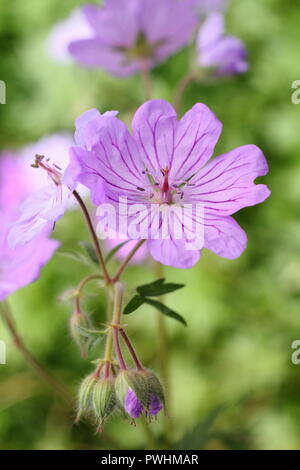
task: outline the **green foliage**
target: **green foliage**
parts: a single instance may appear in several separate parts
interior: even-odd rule
[[[126,306],[123,312],[126,315],[132,313],[145,303],[153,306],[157,310],[164,315],[174,319],[187,326],[187,324],[183,317],[165,305],[160,301],[149,298],[147,297],[158,297],[168,293],[170,293],[182,288],[185,285],[181,284],[169,283],[165,283],[165,279],[162,278],[148,284],[136,287],[136,291],[139,293],[133,297]]]
[[[183,285],[185,284],[165,283],[165,279],[159,279],[149,284],[148,284],[140,286],[136,288],[137,292],[142,296],[149,296],[147,297],[156,296],[154,297],[165,295],[165,294],[173,292],[185,286]]]

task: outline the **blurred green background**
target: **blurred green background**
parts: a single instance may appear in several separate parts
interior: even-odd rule
[[[199,264],[192,270],[165,269],[168,280],[186,283],[186,288],[169,296],[165,302],[186,317],[188,329],[168,319],[169,343],[168,349],[171,369],[172,425],[175,439],[180,440],[187,434],[182,448],[235,449],[300,449],[300,367],[291,363],[291,343],[300,337],[300,107],[291,103],[291,83],[300,78],[300,4],[294,0],[233,0],[227,16],[228,30],[245,41],[249,54],[250,69],[247,74],[211,83],[193,83],[185,93],[184,108],[188,109],[197,101],[204,101],[224,123],[224,129],[216,153],[230,150],[240,145],[254,143],[264,150],[270,166],[270,173],[264,180],[272,189],[272,196],[262,205],[241,211],[236,218],[249,235],[248,250],[236,261],[225,260],[205,251]],[[46,134],[73,129],[74,119],[85,110],[97,106],[100,110],[119,109],[122,118],[129,122],[132,113],[145,98],[139,77],[122,80],[112,78],[97,70],[84,70],[75,65],[65,66],[54,63],[45,52],[45,40],[52,25],[67,16],[72,9],[83,2],[72,0],[14,0],[0,2],[0,35],[1,47],[0,78],[7,83],[7,104],[0,106],[1,131],[0,148],[17,148]],[[97,435],[89,424],[73,425],[74,413],[56,397],[29,367],[14,346],[4,326],[0,322],[0,338],[7,342],[7,365],[0,365],[0,449],[64,449],[147,448],[142,425],[134,427],[115,418],[109,422],[103,435]],[[89,361],[80,357],[68,334],[68,322],[72,305],[56,302],[61,293],[74,286],[89,270],[74,261],[56,255],[45,268],[39,281],[13,295],[10,300],[17,326],[30,351],[74,393],[79,382],[91,369]],[[159,370],[156,333],[157,317],[153,309],[145,306],[126,319],[128,331],[144,363],[155,370]],[[176,82],[186,73],[188,53],[184,50],[153,71],[155,97],[173,100]],[[79,213],[70,213],[57,224],[54,236],[63,242],[61,250],[77,249],[78,240],[89,239]],[[129,293],[137,283],[154,279],[151,262],[143,266],[131,268],[125,278]],[[88,302],[96,321],[104,319],[103,298],[91,297]],[[160,440],[163,417],[150,427]]]

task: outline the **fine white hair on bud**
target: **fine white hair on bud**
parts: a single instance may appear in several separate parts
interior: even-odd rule
[[[128,370],[120,372],[115,381],[115,387],[117,399],[119,403],[127,413],[134,419],[139,417],[141,413],[151,416],[155,416],[165,405],[165,399],[162,385],[156,375],[151,371],[143,369],[144,370]]]
[[[92,398],[92,402],[93,410],[95,416],[98,424],[97,431],[102,431],[105,421],[108,417],[114,410],[116,405],[116,398],[114,386],[114,380],[110,378],[99,378],[96,382],[93,388]]]
[[[97,382],[98,378],[95,374],[92,374],[86,377],[85,377],[81,384],[79,388],[78,395],[78,410],[76,420],[77,423],[83,416],[87,416],[91,413],[92,409],[92,396],[94,387]]]

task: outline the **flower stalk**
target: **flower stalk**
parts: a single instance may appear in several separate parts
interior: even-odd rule
[[[107,285],[108,284],[112,281],[111,280],[109,274],[107,270],[105,262],[99,242],[89,213],[86,206],[84,202],[77,191],[75,190],[74,189],[73,194],[79,205],[82,211],[86,221],[89,230],[94,244],[98,260],[100,268],[103,273],[104,279]]]
[[[143,240],[139,240],[131,251],[124,260],[117,271],[111,282],[118,282],[125,269],[133,257],[145,241],[144,238]]]

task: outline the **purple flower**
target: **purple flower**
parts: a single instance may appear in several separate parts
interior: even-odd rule
[[[76,203],[69,188],[62,181],[64,172],[69,163],[69,149],[74,142],[72,137],[67,134],[54,134],[45,137],[37,142],[29,144],[19,152],[19,162],[24,180],[28,182],[29,190],[29,194],[19,207],[20,216],[14,223],[9,233],[9,243],[11,247],[29,242],[49,225],[53,227],[54,223],[64,214],[66,210],[76,207]],[[87,189],[81,186],[77,188],[83,198],[87,195]],[[32,167],[35,155],[48,155],[52,158],[38,157],[34,168]]]
[[[15,249],[10,248],[7,241],[7,237],[10,226],[16,216],[18,205],[27,193],[28,189],[28,183],[22,171],[22,167],[19,160],[13,155],[9,154],[1,155],[0,162],[0,211],[1,215],[0,238],[0,301],[4,300],[7,296],[37,279],[41,268],[52,256],[59,244],[57,241],[48,239],[50,227],[46,227],[34,241],[22,247],[18,247]]]
[[[39,140],[35,142],[32,142],[26,145],[18,151],[19,164],[22,168],[22,172],[29,185],[31,194],[32,193],[41,189],[48,185],[49,181],[49,175],[47,171],[42,171],[32,167],[36,155],[46,155],[50,157],[53,164],[60,168],[62,172],[65,170],[69,163],[69,150],[72,145],[74,145],[74,140],[72,135],[65,133],[57,133],[44,136]]]
[[[5,151],[0,154],[0,213],[11,213],[17,209],[20,203],[28,193],[30,185],[26,178],[23,175],[21,166],[17,160],[18,156],[14,153],[9,151]]]
[[[156,416],[163,407],[163,405],[157,396],[153,395],[152,395],[150,400],[149,409],[150,413],[152,416]]]
[[[131,388],[129,388],[125,397],[124,406],[125,411],[134,419],[136,419],[140,416],[142,412],[146,413],[146,411],[134,392]],[[163,408],[163,404],[162,404],[157,396],[152,395],[150,400],[149,409],[149,413],[153,416],[157,415],[159,411]]]
[[[231,216],[240,209],[263,202],[271,193],[265,185],[255,184],[253,180],[268,173],[268,167],[262,151],[254,145],[243,146],[210,161],[221,132],[222,125],[210,109],[203,104],[197,104],[178,121],[173,106],[162,100],[152,100],[140,107],[133,118],[131,135],[124,124],[113,115],[100,116],[93,113],[85,114],[84,125],[85,132],[80,146],[71,149],[71,164],[66,171],[70,184],[83,183],[90,189],[93,203],[99,206],[104,200],[112,205],[119,216],[124,208],[119,198],[125,198],[128,206],[127,221],[134,217],[129,211],[138,205],[137,213],[146,224],[141,223],[138,238],[148,238],[147,246],[154,259],[164,264],[180,268],[190,268],[199,260],[201,248],[206,248],[225,258],[233,259],[239,257],[246,247],[247,236]],[[152,211],[161,210],[160,226],[153,233]],[[187,243],[191,238],[189,221],[196,230],[194,248],[187,248]],[[172,222],[176,217],[182,229],[181,237],[177,238]],[[182,208],[191,204],[193,211],[186,220],[182,215]],[[202,215],[195,215],[194,207],[204,207]],[[156,236],[162,225],[168,236]],[[80,124],[76,132],[80,134]],[[87,115],[90,119],[87,125]]]
[[[13,249],[8,246],[7,239],[7,235],[9,228],[9,222],[2,218],[1,223],[3,224],[0,233],[0,302],[8,296],[20,288],[25,286],[35,281],[39,276],[40,269],[50,260],[55,251],[59,245],[59,241],[48,239],[49,230],[45,230],[34,240],[23,246],[19,246]]]
[[[124,408],[127,413],[134,419],[138,418],[142,412],[143,411],[143,407],[141,403],[138,399],[133,390],[129,388],[126,395],[124,403]]]
[[[38,191],[29,195],[22,204],[20,208],[20,216],[12,225],[8,235],[8,240],[10,247],[14,248],[18,245],[23,245],[31,241],[41,233],[50,225],[54,226],[54,223],[64,214],[72,194],[68,187],[62,183],[62,171],[55,165],[50,163],[42,157],[37,157],[36,162],[37,170],[40,169],[48,173],[50,183]]]
[[[67,19],[56,24],[49,35],[46,46],[47,51],[52,58],[58,62],[63,63],[69,63],[73,61],[68,49],[70,43],[78,39],[79,33],[81,39],[92,38],[94,33],[92,28],[86,20],[81,9],[80,8],[76,8]]]
[[[222,14],[215,12],[210,14],[198,33],[198,62],[201,67],[212,67],[216,76],[223,76],[243,73],[248,70],[247,55],[244,45],[241,40],[233,36],[227,35],[224,34],[224,18]]]
[[[78,40],[70,43],[69,48],[70,53],[81,65],[89,67],[99,67],[116,76],[128,76],[153,67],[166,59],[187,44],[197,23],[197,16],[193,7],[194,0],[107,0],[102,8],[94,5],[86,5],[83,9],[83,13],[88,23],[93,30],[93,37],[89,39],[83,38],[78,35]]]

